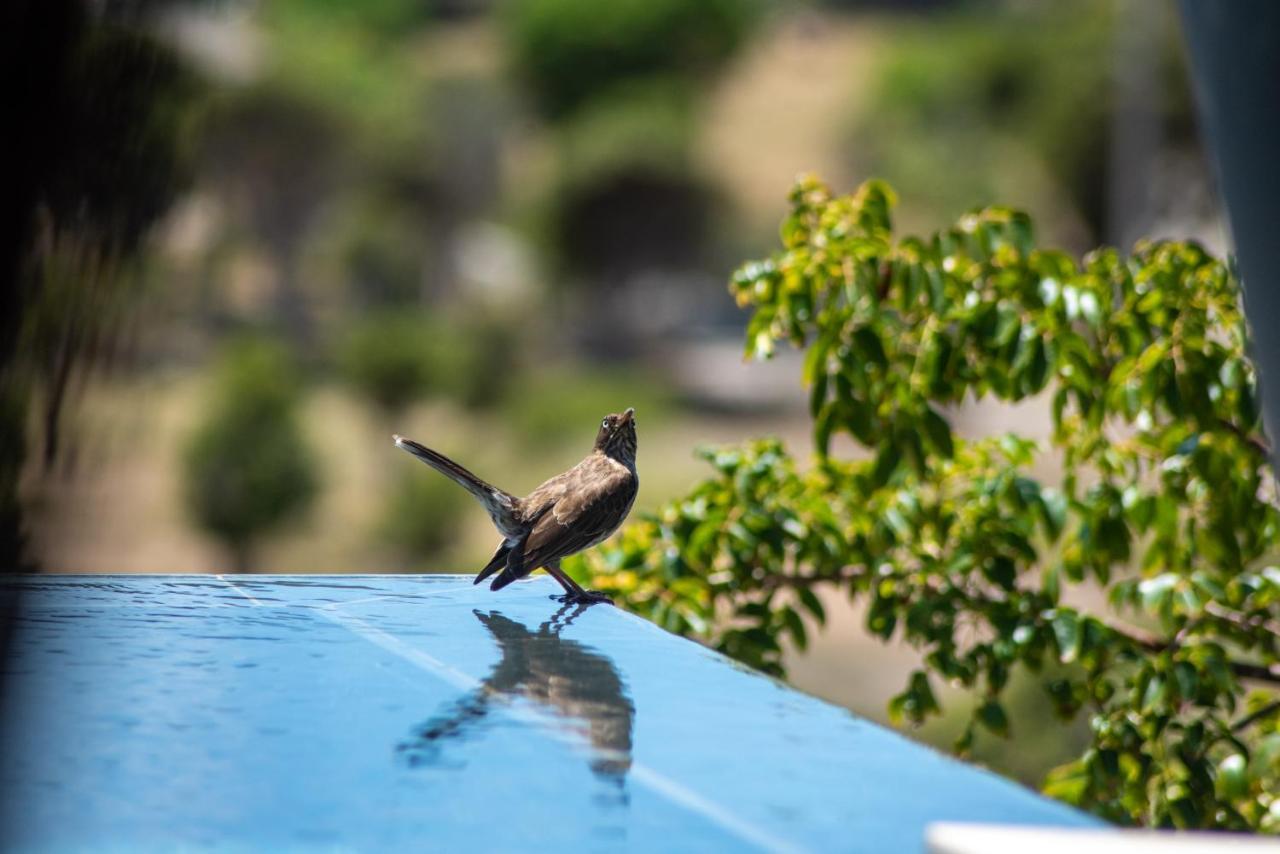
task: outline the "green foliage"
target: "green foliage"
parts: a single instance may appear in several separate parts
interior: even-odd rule
[[[251,568],[251,548],[261,537],[293,520],[309,507],[318,490],[317,461],[297,423],[298,381],[285,353],[279,347],[263,342],[246,342],[233,347],[222,364],[208,417],[190,438],[184,458],[186,501],[197,523],[230,549],[238,572]]]
[[[605,180],[622,167],[653,174],[686,177],[690,169],[688,152],[695,134],[693,107],[687,89],[668,85],[667,80],[654,83],[633,85],[607,99],[590,104],[562,125],[560,136],[565,156],[563,181],[570,186],[590,186]]]
[[[374,203],[357,205],[328,233],[319,238],[336,246],[339,266],[349,291],[348,299],[360,306],[377,308],[415,305],[421,301],[424,260],[422,219],[406,206]]]
[[[420,0],[366,0],[358,5],[339,0],[272,0],[267,4],[267,14],[273,18],[320,20],[329,21],[334,27],[357,33],[370,40],[396,41],[431,20],[433,8],[437,4]]]
[[[1045,791],[1116,821],[1157,826],[1280,829],[1280,720],[1275,691],[1280,682],[1280,568],[1267,564],[1280,539],[1280,516],[1260,423],[1256,374],[1248,357],[1238,283],[1225,265],[1192,243],[1142,243],[1130,258],[1106,248],[1077,260],[1036,244],[1026,215],[999,207],[978,211],[927,239],[893,237],[892,192],[876,181],[843,198],[808,178],[794,189],[778,253],[737,270],[730,289],[751,314],[747,353],[767,358],[781,341],[802,348],[818,460],[803,472],[774,439],[702,453],[716,473],[687,496],[628,528],[614,546],[575,562],[572,569],[672,631],[696,635],[751,665],[779,674],[784,643],[801,648],[826,617],[815,590],[837,588],[866,603],[868,632],[915,646],[925,662],[889,707],[894,718],[917,724],[940,711],[935,686],[942,681],[972,691],[975,711],[956,748],[967,751],[977,728],[1005,737],[1030,722],[1011,720],[1004,692],[1015,669],[1036,674],[1063,719],[1087,712],[1093,740],[1084,755],[1050,775]],[[971,400],[1019,401],[1039,394],[1052,401],[1052,448],[1065,469],[1060,490],[1039,482],[1028,470],[1042,447],[1014,434],[962,440],[950,428],[948,411]],[[1080,608],[1063,594],[1077,585],[1105,589],[1110,607]],[[846,434],[867,453],[851,460],[831,452],[837,434]],[[1268,689],[1245,698],[1250,682]]]
[[[339,349],[339,365],[343,376],[366,397],[393,414],[426,395],[437,378],[430,324],[418,315],[407,313],[391,313],[371,317],[354,325]]]
[[[404,474],[398,482],[389,497],[381,519],[379,540],[391,544],[409,558],[439,561],[440,551],[455,541],[459,535],[459,524],[465,516],[467,505],[460,501],[458,487],[446,478],[420,467]]]
[[[628,83],[663,77],[688,80],[716,71],[738,50],[759,14],[759,4],[753,0],[626,0],[604,4],[583,0],[521,0],[506,5],[504,21],[512,62],[546,115],[560,118]]]
[[[409,404],[432,395],[450,397],[470,407],[483,407],[499,400],[513,375],[514,349],[510,331],[492,323],[480,321],[453,322],[408,311],[378,312],[355,324],[341,344],[338,357],[341,372],[354,387],[389,413],[397,413]]]
[[[347,140],[358,152],[385,159],[421,159],[430,141],[430,124],[422,120],[421,111],[409,108],[427,98],[426,82],[407,43],[427,17],[425,4],[404,0],[377,0],[373,3],[353,5],[326,0],[275,0],[263,8],[263,18],[271,49],[271,61],[261,86],[295,105],[295,109],[315,111],[350,135]]]

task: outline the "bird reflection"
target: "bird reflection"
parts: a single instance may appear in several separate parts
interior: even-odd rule
[[[412,737],[397,746],[397,752],[411,767],[442,764],[442,749],[448,742],[466,740],[479,732],[495,703],[500,707],[512,699],[522,698],[564,720],[588,741],[593,751],[590,766],[596,777],[621,789],[631,764],[634,706],[612,661],[589,646],[559,637],[561,632],[586,609],[587,605],[566,605],[534,631],[496,612],[472,611],[498,643],[502,657],[480,686],[416,728]]]

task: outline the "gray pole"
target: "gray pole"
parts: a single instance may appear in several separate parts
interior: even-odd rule
[[[1245,293],[1245,310],[1250,325],[1253,355],[1259,370],[1265,425],[1272,444],[1272,462],[1276,465],[1276,438],[1280,436],[1280,341],[1276,321],[1280,316],[1280,3],[1275,0],[1179,0],[1190,57],[1196,97],[1227,213]]]

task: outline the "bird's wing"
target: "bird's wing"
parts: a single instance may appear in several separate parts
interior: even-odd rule
[[[547,511],[541,515],[523,544],[523,558],[519,563],[519,572],[511,573],[511,564],[495,581],[492,588],[496,590],[540,567],[545,566],[594,544],[615,530],[628,512],[636,494],[636,477],[624,467],[611,463],[580,469],[580,475],[565,485]]]
[[[532,525],[536,522],[536,518],[559,502],[574,485],[584,480],[584,470],[591,461],[587,459],[568,470],[545,481],[520,501],[523,518],[526,524]]]

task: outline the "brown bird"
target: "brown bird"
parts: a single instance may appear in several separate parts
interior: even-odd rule
[[[395,443],[471,492],[483,505],[504,539],[488,563],[475,578],[476,584],[498,572],[490,586],[496,591],[542,567],[566,590],[560,600],[567,603],[587,603],[612,601],[601,592],[585,590],[559,568],[563,558],[601,543],[621,525],[633,505],[638,486],[634,408],[607,416],[602,420],[592,452],[573,468],[544,482],[523,499],[492,486],[449,458],[416,442],[396,435]]]

